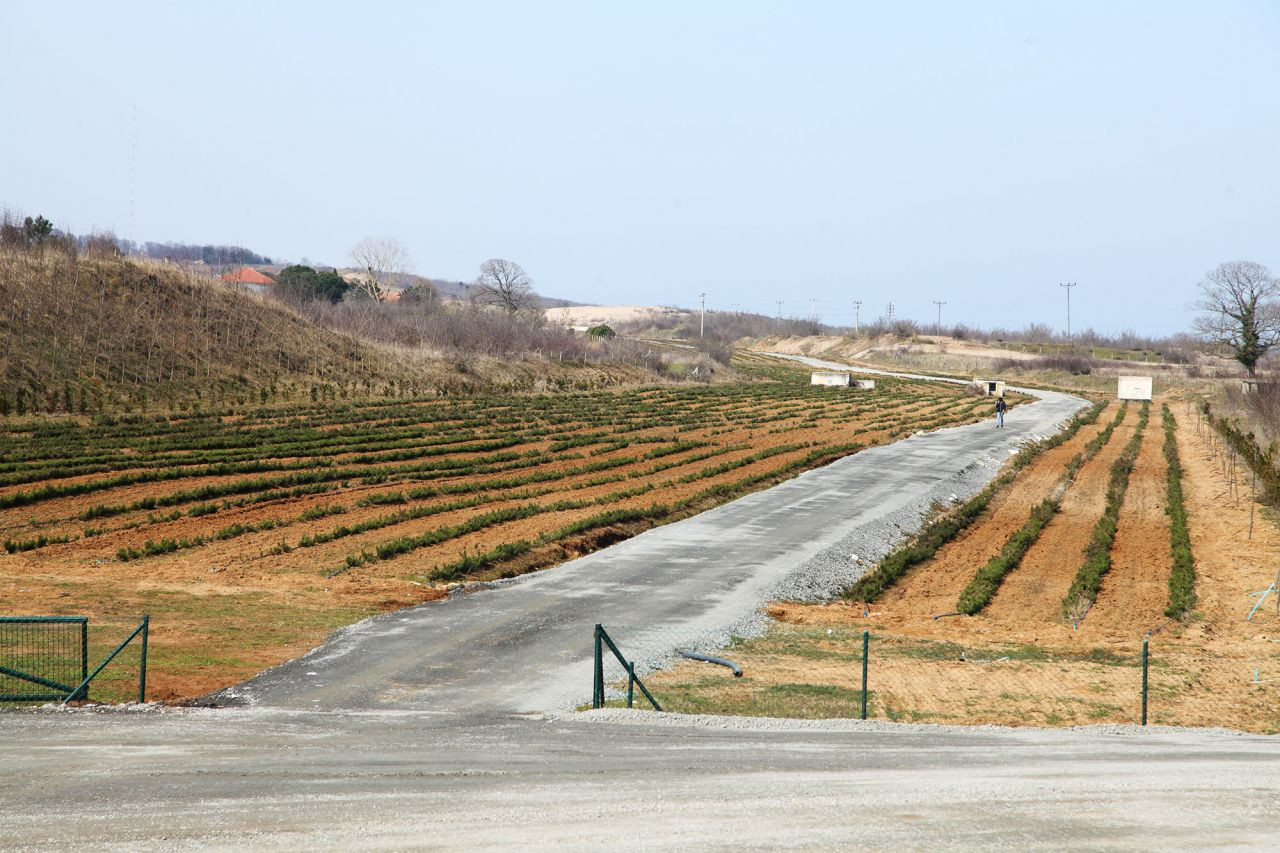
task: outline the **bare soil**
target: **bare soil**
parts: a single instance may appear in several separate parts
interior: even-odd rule
[[[687,663],[651,677],[657,690],[674,705],[708,712],[719,706],[741,713],[794,713],[800,716],[850,716],[858,713],[862,631],[871,632],[869,713],[872,717],[943,722],[1057,725],[1139,721],[1141,712],[1141,658],[1144,635],[1150,634],[1148,721],[1177,725],[1217,725],[1264,732],[1280,731],[1280,607],[1273,598],[1247,622],[1256,593],[1276,580],[1280,543],[1276,514],[1256,508],[1251,539],[1249,487],[1244,471],[1232,474],[1228,460],[1182,401],[1171,400],[1183,473],[1183,487],[1197,574],[1195,612],[1180,622],[1164,618],[1171,565],[1163,430],[1157,402],[1153,407],[1120,515],[1111,566],[1095,603],[1076,630],[1061,620],[1061,602],[1101,508],[1109,467],[1132,433],[1138,412],[1135,406],[1107,445],[1077,475],[1058,513],[982,615],[933,617],[954,609],[955,598],[976,569],[998,550],[1037,499],[1047,493],[1064,463],[1088,438],[1082,435],[1037,459],[995,500],[983,518],[928,562],[916,568],[868,611],[846,601],[823,605],[774,604],[767,611],[777,622],[765,638],[740,642],[728,650],[746,674],[738,681]]]
[[[1032,508],[1048,497],[1060,482],[1063,468],[1104,426],[1114,415],[1113,405],[1102,412],[1097,422],[1081,428],[1072,439],[1046,452],[1018,473],[1011,487],[1003,490],[994,498],[982,516],[954,540],[943,547],[933,559],[914,568],[904,581],[890,588],[872,609],[881,624],[896,628],[907,622],[933,622],[933,616],[954,611],[960,593],[972,578],[975,571],[999,551],[1008,539],[1025,521]]]
[[[1071,628],[1061,622],[1062,603],[1081,564],[1083,551],[1103,510],[1110,469],[1133,433],[1139,414],[1138,407],[1131,405],[1125,419],[1095,456],[1083,465],[1065,494],[1058,511],[1026,554],[1021,563],[1005,580],[987,609],[973,619],[992,624],[1002,637],[1015,636],[1029,642],[1065,641]]]
[[[1082,642],[1093,642],[1102,639],[1112,642],[1131,642],[1135,625],[1153,629],[1165,621],[1163,613],[1168,604],[1171,561],[1168,545],[1170,532],[1167,505],[1166,463],[1163,455],[1164,433],[1158,411],[1153,411],[1142,440],[1118,520],[1117,535],[1111,551],[1112,566],[1103,578],[1098,597],[1077,629]]]

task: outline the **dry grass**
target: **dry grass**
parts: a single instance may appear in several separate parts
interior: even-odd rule
[[[489,342],[505,330],[489,317],[474,317],[466,348],[430,349],[396,335],[378,337],[363,321],[380,322],[378,310],[347,309],[345,326],[336,331],[281,303],[162,262],[99,256],[78,257],[67,250],[20,250],[0,248],[0,413],[92,413],[111,411],[212,409],[220,406],[316,399],[385,398],[488,391],[506,392],[604,386],[653,381],[659,377],[645,366],[608,358],[561,360],[555,353],[490,352]]]
[[[1029,644],[963,645],[951,642],[872,633],[868,661],[868,718],[897,721],[966,724],[1065,726],[1105,723],[1138,723],[1141,718],[1141,643],[1060,650]],[[723,653],[743,668],[743,677],[737,678],[720,668],[688,661],[644,679],[666,711],[799,718],[848,718],[860,715],[862,631],[855,628],[774,623],[764,637],[738,641]],[[1238,654],[1210,653],[1176,636],[1151,643],[1149,718],[1151,724],[1218,726],[1269,733],[1280,731],[1280,657],[1262,652]]]

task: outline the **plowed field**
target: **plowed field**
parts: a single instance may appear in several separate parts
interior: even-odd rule
[[[879,378],[874,392],[809,388],[804,371],[773,369],[774,382],[512,397],[323,404],[160,418],[140,416],[97,422],[42,421],[11,424],[0,437],[0,534],[9,553],[0,558],[0,614],[87,614],[102,645],[114,645],[144,611],[153,616],[152,696],[167,699],[192,697],[236,681],[314,646],[331,629],[371,613],[441,597],[448,583],[508,576],[564,561],[647,528],[709,507],[844,455],[912,433],[985,418],[989,402],[944,385]]]
[[[809,605],[781,602],[769,609],[778,623],[765,637],[741,642],[727,652],[744,668],[745,678],[730,680],[688,663],[652,677],[652,687],[676,709],[846,717],[858,713],[862,633],[870,631],[870,716],[955,722],[1051,725],[1139,721],[1143,639],[1149,635],[1149,720],[1154,723],[1220,725],[1263,731],[1280,731],[1280,610],[1273,600],[1246,622],[1255,594],[1276,579],[1280,540],[1273,513],[1258,514],[1249,539],[1250,500],[1245,475],[1237,473],[1235,489],[1228,482],[1230,467],[1184,401],[1171,402],[1196,576],[1197,606],[1186,619],[1169,620],[1171,556],[1165,435],[1157,400],[1140,440],[1116,519],[1109,563],[1091,607],[1067,608],[1068,593],[1105,509],[1112,470],[1137,427],[1139,408],[1133,404],[1108,442],[1066,483],[1058,509],[982,611],[972,617],[956,614],[957,598],[974,573],[1002,549],[1037,504],[1063,486],[1063,469],[1115,413],[1115,403],[1065,444],[1041,454],[993,499],[979,519],[874,601]]]

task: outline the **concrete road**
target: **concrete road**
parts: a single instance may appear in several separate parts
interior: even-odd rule
[[[875,538],[910,533],[932,498],[972,492],[990,479],[1018,442],[1051,432],[1085,403],[1078,398],[1050,392],[1035,392],[1043,399],[1017,408],[1004,430],[989,422],[917,435],[888,446],[872,448],[689,519],[655,529],[601,551],[505,585],[376,617],[338,633],[325,646],[217,697],[218,703],[325,709],[388,708],[479,712],[563,710],[590,701],[592,626],[642,626],[623,649],[628,655],[656,654],[741,624],[767,602],[769,590],[808,561],[861,529],[879,529],[886,518],[901,519],[901,526]]]
[[[7,849],[329,849],[512,848],[637,849],[707,848],[1042,849],[1276,848],[1280,825],[1280,752],[1274,739],[1217,732],[1121,729],[1066,731],[932,728],[856,722],[815,724],[697,718],[628,723],[626,711],[587,712],[577,719],[490,717],[414,712],[340,712],[198,709],[149,714],[0,714],[0,847]]]

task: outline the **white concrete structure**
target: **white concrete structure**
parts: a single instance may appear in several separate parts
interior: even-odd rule
[[[979,388],[985,396],[1003,396],[1005,392],[1005,384],[1003,380],[996,380],[975,378],[973,384]]]
[[[1274,392],[1277,382],[1271,378],[1266,379],[1246,378],[1241,381],[1241,392],[1244,394],[1256,393],[1260,391]]]
[[[850,373],[830,371],[813,371],[811,374],[811,385],[834,387],[848,387],[851,383],[851,378]]]
[[[811,385],[831,387],[848,387],[863,390],[872,390],[877,386],[874,379],[853,379],[850,373],[835,371],[812,371],[811,376]]]
[[[1152,376],[1119,376],[1117,395],[1119,400],[1148,401],[1152,400]]]

